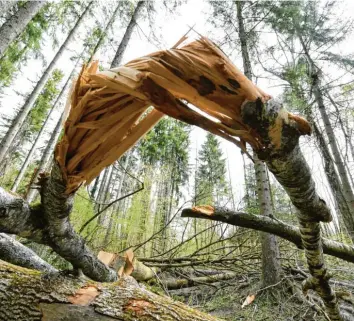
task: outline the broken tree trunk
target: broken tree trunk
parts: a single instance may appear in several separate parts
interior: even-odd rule
[[[96,259],[73,230],[68,219],[74,194],[83,183],[89,184],[106,166],[111,164],[136,143],[165,114],[190,124],[198,126],[230,141],[247,153],[246,142],[250,145],[260,160],[264,161],[288,194],[296,207],[302,242],[312,277],[305,286],[313,289],[322,297],[330,320],[342,320],[335,295],[329,284],[329,276],[325,267],[319,222],[328,222],[332,219],[329,208],[316,192],[309,168],[300,150],[298,142],[300,135],[311,134],[311,128],[306,120],[290,113],[256,86],[239,71],[217,46],[204,37],[182,47],[157,52],[132,61],[124,66],[98,73],[98,64],[94,63],[83,69],[72,91],[71,108],[65,124],[64,135],[55,150],[54,166],[50,175],[43,178],[41,192],[41,221],[33,221],[33,209],[17,198],[19,208],[15,211],[20,221],[8,220],[13,229],[21,232],[16,222],[33,237],[35,233],[23,225],[31,224],[40,240],[44,237],[52,248],[75,266],[82,268],[85,274],[97,280],[113,281],[117,274]],[[0,198],[0,214],[5,207],[5,217],[12,216],[14,211],[3,205]],[[6,202],[15,198],[0,189]],[[21,221],[20,207],[25,213],[25,222]],[[196,106],[192,109],[186,102]],[[149,106],[155,106],[150,112]]]
[[[157,295],[140,286],[132,277],[123,277],[117,282],[100,284],[92,281],[74,278],[60,273],[43,273],[14,266],[0,261],[0,296],[1,300],[0,313],[0,319],[10,321],[34,321],[47,320],[53,321],[68,320],[87,321],[100,320],[104,321],[115,320],[134,320],[153,321],[157,320],[174,321],[216,321],[221,320],[193,309],[179,302],[174,301],[167,297]]]

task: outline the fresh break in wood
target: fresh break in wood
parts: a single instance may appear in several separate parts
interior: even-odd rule
[[[232,142],[246,152],[245,143],[250,144],[256,151],[266,148],[258,132],[242,121],[242,106],[247,102],[260,101],[264,103],[271,98],[255,85],[237,69],[218,47],[205,37],[181,47],[157,52],[129,62],[124,66],[105,71],[98,72],[98,61],[94,62],[83,68],[72,90],[70,103],[70,111],[64,126],[64,134],[55,151],[55,155],[67,187],[65,191],[69,194],[77,190],[82,183],[88,184],[106,167],[118,159],[158,122],[165,114],[190,124],[195,125]],[[311,131],[308,122],[283,110],[271,129],[271,144],[276,147],[280,145],[281,130],[284,122],[296,121],[303,134],[307,134]]]

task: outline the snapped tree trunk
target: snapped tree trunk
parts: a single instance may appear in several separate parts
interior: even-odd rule
[[[279,258],[280,258],[279,250],[279,246],[275,235],[265,233],[261,233],[262,255],[262,276],[263,286],[268,286],[279,282],[281,270]],[[257,189],[258,203],[260,214],[269,217],[274,216],[271,197],[270,185],[265,164],[259,160],[256,154],[253,155],[254,161],[255,173],[257,185]],[[247,35],[245,30],[243,17],[242,14],[242,9],[243,3],[240,1],[236,1],[238,24],[238,31],[241,44],[241,48],[244,70],[244,74],[252,81],[252,72],[247,40]]]
[[[66,39],[42,75],[40,79],[34,88],[19,112],[15,118],[12,122],[11,126],[4,137],[1,142],[0,151],[0,164],[5,160],[6,154],[10,147],[16,135],[20,129],[30,111],[45,85],[56,65],[59,60],[70,43],[72,42],[77,31],[82,24],[85,18],[88,14],[92,3],[91,1],[87,6],[85,10],[82,14],[77,21],[75,25],[68,35]],[[35,1],[30,1],[27,3],[38,3]]]
[[[13,41],[23,32],[27,25],[38,12],[46,3],[46,1],[27,1],[24,5],[7,20],[0,28],[0,58],[3,56],[6,50]],[[14,4],[9,1],[5,1],[5,5],[7,4],[5,11],[10,9]],[[3,6],[1,10],[5,10]]]
[[[118,282],[101,284],[94,282],[75,278],[56,273],[43,273],[14,266],[0,261],[0,296],[1,300],[0,313],[0,319],[8,321],[60,321],[64,320],[93,321],[99,320],[106,321],[122,320],[153,321],[157,320],[174,321],[216,321],[221,320],[193,309],[179,302],[174,301],[167,297],[157,295],[140,286],[132,277],[123,277]]]

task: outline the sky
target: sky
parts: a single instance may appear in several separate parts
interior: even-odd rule
[[[148,21],[140,20],[126,51],[123,58],[123,63],[152,52],[171,47],[192,27],[196,32],[191,31],[188,35],[190,40],[198,37],[198,33],[216,40],[222,35],[211,26],[209,19],[212,19],[207,1],[199,0],[190,0],[180,6],[173,14],[169,14],[159,9],[154,20],[156,40],[151,37]],[[236,199],[241,199],[243,195],[244,178],[243,169],[243,162],[239,148],[228,142],[220,139],[222,148],[227,158],[228,176],[232,178],[232,185]],[[313,141],[303,137],[302,143],[305,147],[306,157],[313,172],[319,190],[329,204],[333,204],[323,175],[322,162],[318,155],[313,150]],[[43,66],[39,60],[32,59],[16,79],[16,89],[24,94],[29,93],[34,81],[42,74]],[[23,98],[11,88],[8,88],[0,102],[0,113],[7,115],[12,115],[16,106],[20,106]],[[58,66],[68,75],[74,65],[68,61],[74,51],[80,51],[80,40],[84,33],[83,27],[74,45],[72,45],[59,62]],[[190,150],[191,165],[193,166],[196,153],[200,149],[205,137],[205,131],[195,127],[192,132]],[[263,90],[274,96],[280,95],[281,87],[265,79],[259,79],[258,84]],[[114,46],[107,46],[99,52],[96,58],[106,67],[115,50]],[[342,8],[347,8],[341,14],[351,16],[354,11],[354,0],[341,1]],[[49,37],[45,39],[44,54],[48,63],[54,54]],[[119,42],[123,29],[118,20],[109,37]],[[235,51],[232,58],[238,68],[242,69],[239,51]],[[96,11],[96,18],[104,24],[103,15]],[[342,49],[350,51],[354,42],[350,42]],[[59,110],[53,117],[52,127],[60,112]],[[157,9],[162,6],[162,1],[155,1]],[[63,41],[66,36],[64,32],[59,38]]]

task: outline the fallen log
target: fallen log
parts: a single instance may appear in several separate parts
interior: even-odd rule
[[[171,321],[220,321],[222,320],[193,309],[179,302],[174,301],[167,297],[157,295],[143,288],[131,277],[123,277],[119,281],[110,283],[100,283],[74,278],[61,273],[51,273],[47,274],[19,267],[0,261],[0,296],[1,300],[0,311],[0,320],[13,321],[59,321],[66,320],[89,321],[129,320],[154,321],[158,320]]]
[[[237,275],[236,273],[228,272],[224,272],[226,273],[221,273],[207,276],[199,277],[187,277],[180,279],[168,279],[160,280],[152,279],[150,282],[153,284],[160,282],[168,289],[170,290],[174,289],[178,289],[192,287],[197,285],[206,284],[222,281],[234,279]]]
[[[211,212],[203,210],[203,207],[191,209],[183,209],[181,217],[199,218],[222,222],[227,223],[231,225],[248,228],[260,231],[271,233],[280,237],[296,245],[299,249],[303,249],[301,237],[299,228],[287,224],[277,219],[270,218],[263,216],[250,214],[242,212],[237,212],[231,211],[225,208],[216,208]],[[354,263],[354,246],[347,245],[339,242],[324,238],[322,238],[323,248],[324,253],[344,260],[350,262]],[[148,258],[146,262],[150,262]]]

